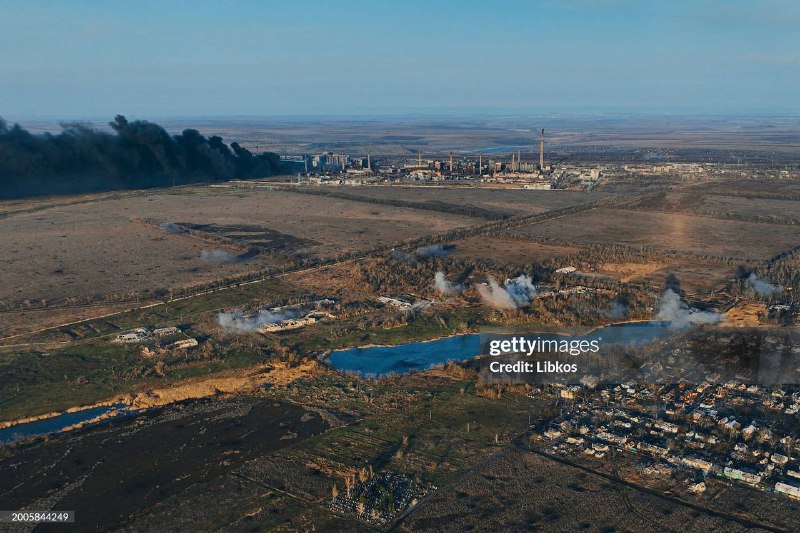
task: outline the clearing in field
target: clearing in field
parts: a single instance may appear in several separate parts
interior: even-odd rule
[[[612,276],[622,282],[627,282],[653,273],[658,271],[664,267],[664,263],[651,262],[645,263],[604,263],[595,270],[597,274]]]
[[[511,229],[510,234],[531,239],[576,245],[603,244],[620,244],[630,246],[648,246],[665,250],[694,254],[745,260],[763,260],[800,244],[800,228],[788,226],[733,220],[725,220],[687,215],[601,208]]]
[[[660,291],[666,288],[666,278],[671,275],[677,279],[682,289],[689,296],[695,296],[723,290],[734,279],[736,271],[735,266],[704,263],[696,263],[689,261],[669,264],[661,268],[638,276],[629,280],[653,288]]]
[[[540,262],[577,253],[581,250],[577,247],[553,245],[503,237],[476,236],[454,242],[454,256],[466,259],[487,259],[503,265],[523,265],[535,262]]]

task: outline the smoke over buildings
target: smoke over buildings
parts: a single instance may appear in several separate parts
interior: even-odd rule
[[[682,329],[691,325],[712,324],[719,322],[722,318],[722,314],[691,308],[682,300],[679,294],[670,288],[665,291],[660,301],[657,316],[658,320],[670,322],[670,327],[677,329]]]
[[[779,286],[768,282],[758,277],[755,273],[751,273],[747,278],[748,283],[758,295],[765,296],[773,295],[781,290]]]
[[[434,281],[434,285],[437,291],[438,291],[444,295],[450,295],[457,294],[463,291],[463,285],[447,280],[443,272],[439,271],[435,273]]]
[[[261,310],[256,315],[247,317],[240,312],[233,312],[229,313],[223,312],[218,314],[218,322],[226,332],[233,333],[241,333],[257,331],[262,326],[273,324],[277,324],[285,320],[300,317],[300,312],[296,310],[289,310],[278,312],[274,312],[267,310]]]
[[[536,292],[536,289],[530,277],[525,275],[521,275],[516,278],[507,280],[504,286],[501,285],[493,278],[489,276],[487,284],[478,286],[478,290],[480,295],[485,302],[493,307],[500,309],[518,309],[530,303]]]
[[[82,123],[64,123],[60,133],[32,134],[17,124],[10,126],[0,117],[0,197],[14,197],[162,186],[184,183],[268,176],[277,173],[281,167],[279,155],[271,153],[255,155],[235,142],[228,147],[219,136],[205,137],[193,129],[186,129],[179,135],[170,135],[159,125],[142,120],[130,121],[118,114],[110,124],[112,132],[99,131]]]

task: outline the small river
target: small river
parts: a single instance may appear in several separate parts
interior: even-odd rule
[[[112,414],[119,416],[123,414],[132,414],[133,412],[125,410],[127,404],[116,404],[109,406],[99,406],[72,412],[65,412],[53,417],[15,425],[0,430],[0,444],[7,443],[33,436],[57,433],[73,425],[92,421],[100,417]]]
[[[481,355],[481,334],[465,334],[429,341],[418,342],[394,346],[379,346],[360,348],[352,348],[331,353],[327,360],[335,370],[356,372],[361,375],[378,377],[393,374],[402,374],[418,370],[423,370],[451,361],[463,361]],[[632,322],[606,326],[581,335],[570,335],[568,340],[600,340],[603,346],[646,344],[674,334],[675,330],[666,322]],[[529,338],[538,337],[544,340],[561,340],[566,338],[562,333],[518,333]]]

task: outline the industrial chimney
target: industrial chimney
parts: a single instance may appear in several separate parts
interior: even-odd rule
[[[540,169],[543,173],[544,171],[544,129],[541,130],[540,147],[540,158],[539,156]]]

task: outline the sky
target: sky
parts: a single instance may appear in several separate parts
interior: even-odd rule
[[[494,113],[645,113],[650,114],[799,115],[800,107],[800,0],[430,0],[154,1],[0,0],[0,117],[107,119],[119,113],[138,118],[204,116],[360,115]]]

